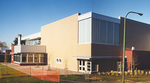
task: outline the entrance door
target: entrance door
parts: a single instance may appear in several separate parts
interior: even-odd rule
[[[85,64],[85,60],[79,60],[79,71],[81,72],[85,72],[86,68]]]

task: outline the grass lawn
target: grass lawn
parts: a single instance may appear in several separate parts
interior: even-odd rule
[[[150,81],[150,75],[140,75],[137,77],[131,77],[130,75],[126,75],[128,76],[125,76],[125,80],[128,81],[137,81],[135,82],[142,81]],[[102,79],[102,81],[121,81],[122,80],[122,76],[113,76],[109,75],[111,76],[105,75],[99,75],[101,76],[97,75],[93,75],[92,77],[94,77]],[[68,80],[79,81],[87,81],[85,79],[85,75],[68,75],[66,76],[62,75],[61,74],[60,79]]]
[[[0,75],[2,75],[2,79],[0,79],[0,83],[22,83],[20,82],[27,83],[56,83],[54,82],[48,81],[39,79],[34,77],[28,76],[28,75],[24,73],[9,67],[3,66],[5,65],[0,64],[0,68],[1,72]],[[85,80],[85,75],[60,75],[60,78],[61,80],[65,80],[65,81],[65,82],[60,82],[60,83],[69,83],[70,80],[71,81],[80,81],[84,82],[82,81],[86,82],[88,80]],[[99,78],[103,81],[121,81],[122,77],[123,76],[108,75],[110,76],[106,75],[101,75],[95,74],[91,76],[94,77]],[[126,75],[128,76],[125,76],[125,80],[128,81],[150,81],[150,75],[140,75],[137,77],[131,77],[130,75]],[[66,82],[66,81],[67,80],[68,82]]]
[[[9,67],[4,65],[0,64],[1,73],[0,73],[2,76],[2,78],[17,77],[23,76],[22,77],[28,76],[28,75],[24,73]]]
[[[56,83],[54,82],[48,81],[39,79],[34,77],[28,76],[28,75],[24,73],[9,67],[7,67],[4,65],[0,64],[0,68],[1,72],[0,75],[2,75],[2,78],[0,79],[0,83]]]
[[[43,80],[41,80],[37,78],[33,77],[18,77],[16,78],[6,78],[0,79],[0,83],[56,83],[54,82]]]
[[[60,75],[60,79],[66,80],[79,81],[85,81],[85,75]]]

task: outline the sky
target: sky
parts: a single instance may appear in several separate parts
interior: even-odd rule
[[[9,47],[12,45],[10,44],[14,42],[13,41],[18,34],[22,34],[22,36],[26,36],[35,33],[40,32],[41,28],[41,26],[51,23],[64,18],[70,16],[74,14],[79,13],[83,14],[91,11],[97,13],[104,15],[109,16],[116,18],[120,17],[119,16],[123,17],[128,13],[126,12],[133,11],[143,13],[143,16],[139,16],[134,14],[130,14],[129,13],[128,18],[150,24],[150,0],[0,0],[0,41],[2,42],[6,42]]]

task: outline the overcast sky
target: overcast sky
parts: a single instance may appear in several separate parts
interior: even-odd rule
[[[125,16],[127,12],[132,11],[140,12],[144,14],[143,16],[140,16],[133,14],[128,15],[128,18],[139,21],[144,22],[150,24],[150,0],[0,0],[0,41],[5,42],[7,42],[7,45],[10,46],[13,41],[17,35],[17,34],[21,34],[24,36],[39,32],[40,32],[41,28],[41,26],[48,24],[61,19],[72,15],[78,13],[82,13],[80,14],[86,13],[92,11],[100,14],[117,18],[120,16],[124,17]]]

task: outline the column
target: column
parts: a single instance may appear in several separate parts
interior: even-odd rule
[[[33,56],[33,64],[34,62],[34,55],[36,54],[32,54]]]
[[[20,56],[20,63],[22,63],[22,53]]]
[[[26,61],[28,64],[28,53],[26,56]]]
[[[41,63],[41,54],[39,54],[39,63]]]

